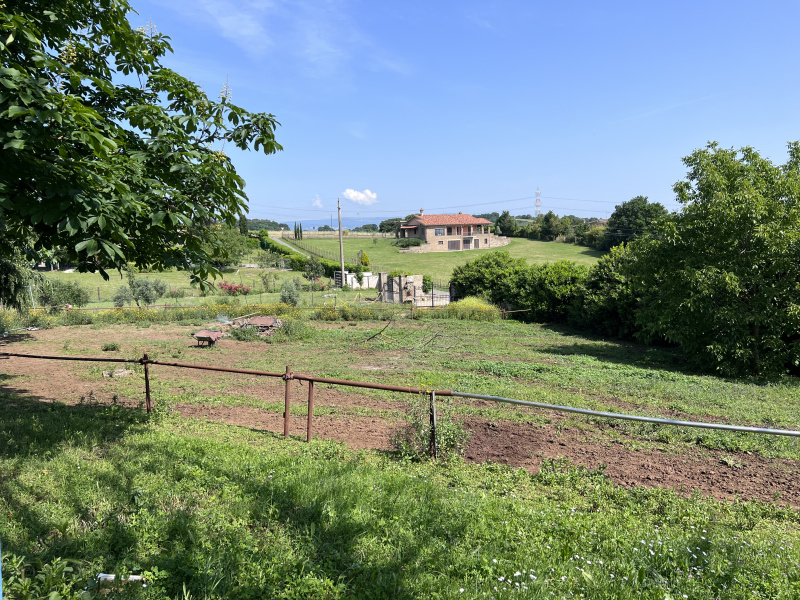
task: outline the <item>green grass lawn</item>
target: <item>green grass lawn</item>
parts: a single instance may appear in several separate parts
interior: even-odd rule
[[[357,254],[362,249],[369,257],[371,264],[389,270],[399,269],[419,274],[429,274],[436,280],[447,282],[454,268],[487,253],[499,250],[508,252],[512,257],[524,259],[531,263],[554,262],[560,260],[571,260],[580,264],[593,265],[603,253],[586,247],[563,243],[535,241],[519,238],[512,238],[510,244],[498,249],[484,249],[454,252],[441,252],[412,254],[398,253],[398,247],[391,245],[395,238],[345,237],[343,241],[346,261]],[[328,253],[338,256],[339,248],[338,238],[308,238],[303,241]]]
[[[500,465],[409,463],[381,453],[353,452],[333,442],[284,441],[276,435],[162,414],[148,421],[141,413],[112,406],[48,405],[0,393],[0,501],[4,588],[8,598],[45,597],[51,589],[59,589],[62,598],[76,599],[99,572],[144,574],[148,588],[131,587],[109,597],[237,599],[262,598],[453,598],[606,598],[637,599],[794,598],[799,586],[800,539],[797,511],[755,503],[725,504],[657,489],[615,487],[602,474],[548,461],[538,475]],[[22,595],[25,574],[30,595]]]

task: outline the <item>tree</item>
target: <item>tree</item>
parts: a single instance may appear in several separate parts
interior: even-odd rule
[[[41,4],[13,1],[0,5],[0,91],[0,140],[3,167],[0,171],[0,220],[3,224],[0,250],[3,260],[11,260],[11,248],[26,248],[33,259],[59,248],[79,271],[99,272],[108,278],[107,269],[123,269],[128,262],[157,269],[176,267],[188,269],[194,281],[208,287],[208,279],[220,273],[211,263],[206,240],[217,253],[225,253],[223,245],[215,239],[209,225],[221,222],[233,227],[246,208],[244,182],[223,150],[225,143],[270,154],[282,149],[273,136],[277,123],[273,115],[248,111],[231,103],[227,85],[217,99],[210,98],[195,84],[160,63],[170,48],[168,39],[153,28],[133,29],[126,16],[132,9],[126,0],[74,0]],[[5,294],[0,300],[16,302]]]
[[[773,374],[797,370],[800,363],[800,242],[800,142],[789,143],[789,161],[777,167],[750,148],[722,150],[715,142],[683,159],[689,170],[686,179],[673,187],[683,207],[679,214],[661,223],[653,239],[641,239],[631,244],[635,259],[629,279],[641,301],[636,320],[647,337],[660,337],[680,345],[695,362],[727,374]]]
[[[542,220],[541,233],[541,239],[549,241],[555,240],[559,236],[563,234],[565,229],[559,216],[552,211],[548,211],[544,216]]]
[[[616,206],[608,221],[604,235],[603,245],[605,249],[636,239],[653,231],[660,220],[667,216],[668,212],[664,206],[659,203],[649,203],[647,196],[637,196],[628,201]]]
[[[313,255],[306,263],[304,271],[304,277],[313,283],[324,275],[325,270],[319,258]]]
[[[509,211],[504,211],[497,220],[495,224],[496,230],[499,230],[499,235],[510,236],[514,236],[517,232],[519,228],[515,219],[510,215]]]
[[[239,230],[240,234],[246,236],[249,234],[249,226],[247,216],[241,215],[238,222]]]
[[[247,237],[240,234],[238,228],[229,226],[225,224],[211,225],[207,228],[209,232],[213,237],[213,242],[209,242],[205,249],[212,264],[215,268],[220,269],[232,265],[236,265],[240,263],[242,259],[250,250],[249,241]],[[214,244],[214,242],[220,243],[224,248],[224,252],[221,252]],[[259,245],[254,239],[253,244]]]
[[[402,219],[398,218],[392,218],[380,222],[379,227],[379,232],[384,233],[392,233],[397,236]]]
[[[334,231],[334,230],[331,226],[327,225],[323,225],[318,228],[318,231],[322,231],[329,232]]]

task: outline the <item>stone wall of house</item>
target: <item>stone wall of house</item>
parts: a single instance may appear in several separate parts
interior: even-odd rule
[[[459,242],[459,251],[464,250],[463,245],[463,236],[440,236],[430,235],[431,240],[418,246],[400,250],[401,253],[420,253],[456,251],[450,249],[450,241]],[[496,234],[485,234],[477,235],[473,238],[479,240],[479,249],[501,247],[509,244],[511,240],[507,237],[494,235]],[[473,246],[467,250],[475,249]]]

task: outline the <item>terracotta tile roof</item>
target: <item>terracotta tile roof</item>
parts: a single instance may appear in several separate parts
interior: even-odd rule
[[[491,225],[492,222],[484,218],[477,218],[467,214],[460,214],[415,215],[409,222],[416,221],[426,226],[470,225]]]

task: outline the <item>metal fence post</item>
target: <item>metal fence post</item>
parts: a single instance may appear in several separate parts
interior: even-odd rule
[[[438,459],[437,423],[436,407],[435,400],[435,391],[430,391],[430,426],[431,430],[430,437],[430,447],[431,455],[434,459]]]
[[[310,442],[312,438],[312,420],[313,416],[314,394],[314,381],[308,381],[308,406],[307,429],[307,442]]]
[[[145,380],[146,408],[147,413],[150,414],[152,409],[151,406],[151,397],[149,375],[149,359],[147,354],[145,353],[142,360],[144,367]]]
[[[284,424],[284,434],[285,438],[289,438],[289,424],[290,402],[291,374],[291,370],[289,366],[286,366],[286,370],[284,378],[285,380],[285,401]]]

